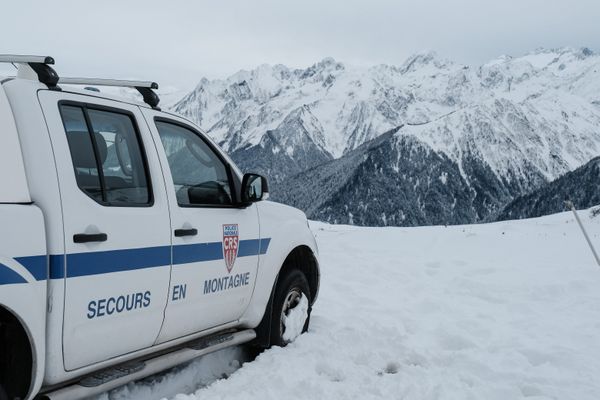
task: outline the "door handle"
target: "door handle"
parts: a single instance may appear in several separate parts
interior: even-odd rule
[[[197,235],[198,234],[198,230],[194,228],[189,228],[191,229],[176,229],[174,230],[174,234],[176,237],[193,236]]]
[[[106,233],[86,234],[80,233],[78,234],[74,234],[73,237],[73,241],[76,243],[102,242],[106,242],[108,237]]]

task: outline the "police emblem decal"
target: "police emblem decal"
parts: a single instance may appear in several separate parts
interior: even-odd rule
[[[238,254],[239,242],[239,231],[238,224],[223,224],[223,254],[227,270],[229,273],[232,270]]]

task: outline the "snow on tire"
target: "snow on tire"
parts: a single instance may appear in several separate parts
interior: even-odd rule
[[[271,330],[271,345],[284,346],[292,342],[301,334],[308,330],[311,309],[310,305],[311,301],[308,281],[302,272],[298,270],[292,270],[284,276],[277,287],[274,299]]]

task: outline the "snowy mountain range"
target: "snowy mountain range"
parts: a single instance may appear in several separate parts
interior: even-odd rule
[[[241,71],[224,80],[203,80],[171,108],[204,128],[244,169],[265,173],[272,183],[272,198],[303,208],[310,217],[333,222],[366,225],[415,225],[476,222],[495,218],[507,203],[582,165],[600,153],[600,57],[588,49],[563,48],[552,50],[541,49],[520,57],[503,56],[477,67],[462,65],[442,58],[431,52],[413,55],[400,66],[379,65],[368,68],[353,67],[327,58],[305,69],[294,69],[281,65],[263,65],[251,71]]]

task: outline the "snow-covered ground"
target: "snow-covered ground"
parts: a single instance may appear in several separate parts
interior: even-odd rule
[[[218,399],[466,399],[549,399],[598,400],[600,395],[600,271],[571,214],[564,213],[538,219],[469,226],[402,228],[362,228],[311,223],[321,251],[322,274],[321,292],[312,314],[311,329],[286,348],[272,348],[246,364],[240,349],[231,349],[205,357],[184,368],[102,395],[102,399],[147,399],[164,397],[177,400]],[[600,247],[600,216],[592,219],[589,210],[581,213],[595,243]]]

